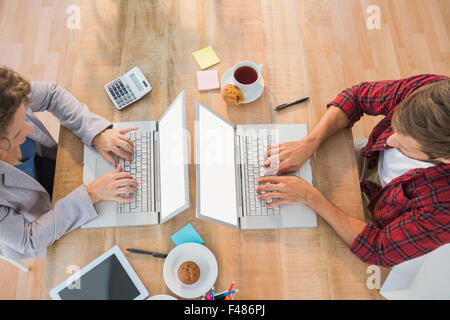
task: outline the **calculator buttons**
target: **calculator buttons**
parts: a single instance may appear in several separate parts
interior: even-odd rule
[[[134,92],[135,88],[133,87],[132,83],[127,83],[127,79],[123,78],[117,78],[106,84],[105,88],[109,96],[114,103],[117,109],[122,109],[134,102],[140,99],[144,95],[140,92],[136,91],[136,93]],[[144,80],[140,80],[148,90],[145,90],[144,94],[147,94],[151,90],[151,86],[146,79]],[[141,75],[143,78],[142,72],[139,70],[134,72]],[[128,74],[123,76],[128,77]]]
[[[124,85],[122,81],[120,79],[115,81],[114,81],[107,86],[108,89],[115,101],[118,108],[121,109],[128,105],[136,100],[137,100],[129,85],[127,84]]]

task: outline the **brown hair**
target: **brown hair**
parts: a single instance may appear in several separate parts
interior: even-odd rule
[[[9,145],[9,139],[5,136],[8,128],[15,113],[22,103],[30,104],[31,100],[28,95],[31,93],[31,86],[30,82],[18,73],[7,67],[0,67],[0,143],[5,139]]]
[[[436,82],[419,89],[402,101],[394,112],[391,123],[397,132],[414,138],[421,146],[422,151],[426,154],[433,160],[439,158],[450,159],[450,79]]]

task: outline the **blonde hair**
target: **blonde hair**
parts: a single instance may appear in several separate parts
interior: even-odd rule
[[[391,123],[397,132],[414,138],[421,146],[422,151],[432,159],[443,158],[450,159],[450,80],[445,80],[433,83],[417,90],[400,103],[394,112]]]

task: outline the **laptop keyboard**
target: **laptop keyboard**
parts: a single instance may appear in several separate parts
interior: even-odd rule
[[[271,216],[280,215],[280,211],[279,207],[273,208],[266,207],[266,200],[258,200],[257,198],[256,187],[259,185],[257,181],[260,177],[266,176],[265,157],[268,146],[274,144],[278,144],[279,140],[277,136],[273,135],[268,135],[260,136],[254,135],[242,136],[243,156],[242,173],[243,179],[243,195],[244,215],[251,216]],[[267,202],[272,202],[268,198]],[[265,194],[264,190],[261,194]]]
[[[130,161],[120,158],[119,162],[122,166],[124,172],[130,173],[139,184],[138,188],[134,196],[134,202],[128,203],[117,203],[117,214],[132,213],[144,213],[153,211],[152,187],[152,173],[153,153],[151,141],[152,141],[152,132],[133,131],[127,134],[134,143],[134,150],[133,161]]]

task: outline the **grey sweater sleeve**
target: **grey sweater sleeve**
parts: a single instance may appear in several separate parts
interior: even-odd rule
[[[90,111],[86,105],[80,102],[71,94],[63,88],[54,83],[48,82],[32,82],[32,92],[30,97],[33,101],[31,108],[33,112],[49,111],[59,120],[62,125],[70,130],[81,139],[84,144],[92,146],[93,138],[106,129],[113,126],[110,122]]]
[[[35,257],[45,257],[47,248],[64,235],[97,216],[96,211],[84,186],[82,185],[60,200],[55,203],[54,209],[44,213],[36,220],[31,222],[26,219],[24,215],[7,206],[0,206],[0,250],[3,255],[16,259]],[[92,146],[93,138],[104,130],[112,126],[110,122],[90,111],[86,105],[80,102],[67,91],[55,83],[45,82],[32,82],[32,92],[30,96],[33,102],[30,107],[33,112],[49,111],[59,120],[61,124],[73,132],[82,140],[84,144]]]
[[[0,249],[3,255],[15,259],[19,259],[35,257],[46,257],[47,248],[66,233],[71,231],[97,216],[96,211],[91,201],[84,185],[82,185],[73,191],[64,198],[56,202],[53,210],[48,211],[36,220],[32,222],[27,221],[23,215],[14,211],[13,209],[3,206],[0,207]]]

